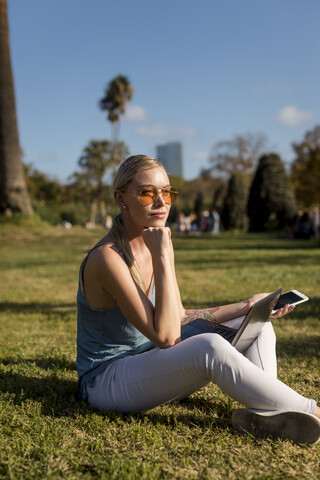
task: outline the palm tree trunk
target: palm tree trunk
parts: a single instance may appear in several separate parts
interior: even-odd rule
[[[120,119],[116,120],[118,121],[112,123],[112,150],[113,170],[113,178],[114,178],[118,165],[122,162],[119,159],[120,154],[119,153],[119,148],[120,128]]]
[[[16,116],[14,86],[10,55],[9,38],[7,15],[7,4],[6,0],[0,0],[0,107],[0,213],[11,214],[14,212],[20,212],[27,215],[32,215],[33,212],[26,186],[21,158],[21,150],[19,144],[18,130]]]

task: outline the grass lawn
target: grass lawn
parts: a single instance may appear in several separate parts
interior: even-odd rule
[[[0,479],[203,479],[320,479],[320,444],[312,447],[294,445],[289,442],[256,439],[235,433],[230,426],[231,411],[240,406],[211,384],[182,402],[163,406],[143,414],[121,414],[100,412],[76,400],[76,292],[79,265],[86,252],[102,234],[103,230],[88,231],[79,227],[68,230],[60,228],[25,228],[1,225],[0,230],[0,443]],[[320,401],[319,363],[320,339],[320,250],[313,241],[296,241],[264,235],[239,235],[223,234],[217,237],[199,237],[175,238],[177,272],[185,307],[200,307],[235,302],[256,292],[271,291],[281,286],[284,290],[298,288],[312,299],[299,307],[286,319],[274,321],[278,342],[279,378],[302,393]]]

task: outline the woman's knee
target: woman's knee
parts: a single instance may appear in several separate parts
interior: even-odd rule
[[[276,341],[276,335],[274,330],[273,325],[271,321],[267,321],[264,325],[260,332],[259,337],[263,338],[264,337],[268,338],[271,341],[275,343]]]
[[[225,375],[227,371],[234,368],[237,364],[239,359],[239,353],[228,341],[218,334],[214,333],[206,333],[197,336],[196,344],[196,349],[198,353],[197,357],[194,361],[200,366],[201,364],[201,369],[208,380],[218,384],[220,377]]]
[[[214,333],[205,333],[192,337],[194,346],[199,354],[203,354],[207,359],[213,359],[217,360],[226,358],[235,350],[228,341],[224,339],[221,335]]]
[[[273,333],[274,335],[274,330],[273,325],[271,321],[266,321],[262,329],[262,331],[268,331]]]

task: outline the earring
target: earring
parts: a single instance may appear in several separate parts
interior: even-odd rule
[[[126,209],[127,207],[124,203],[123,205],[123,209]]]

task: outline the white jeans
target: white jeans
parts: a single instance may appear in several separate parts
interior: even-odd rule
[[[275,336],[271,322],[267,322],[256,341],[244,352],[240,353],[223,338],[216,333],[203,333],[187,339],[172,347],[165,349],[158,348],[133,356],[129,356],[115,361],[96,377],[94,387],[88,387],[88,402],[94,407],[106,410],[113,410],[121,412],[145,411],[168,402],[184,398],[211,382],[215,383],[229,396],[250,408],[269,410],[293,410],[314,413],[316,402],[300,395],[276,378]]]

